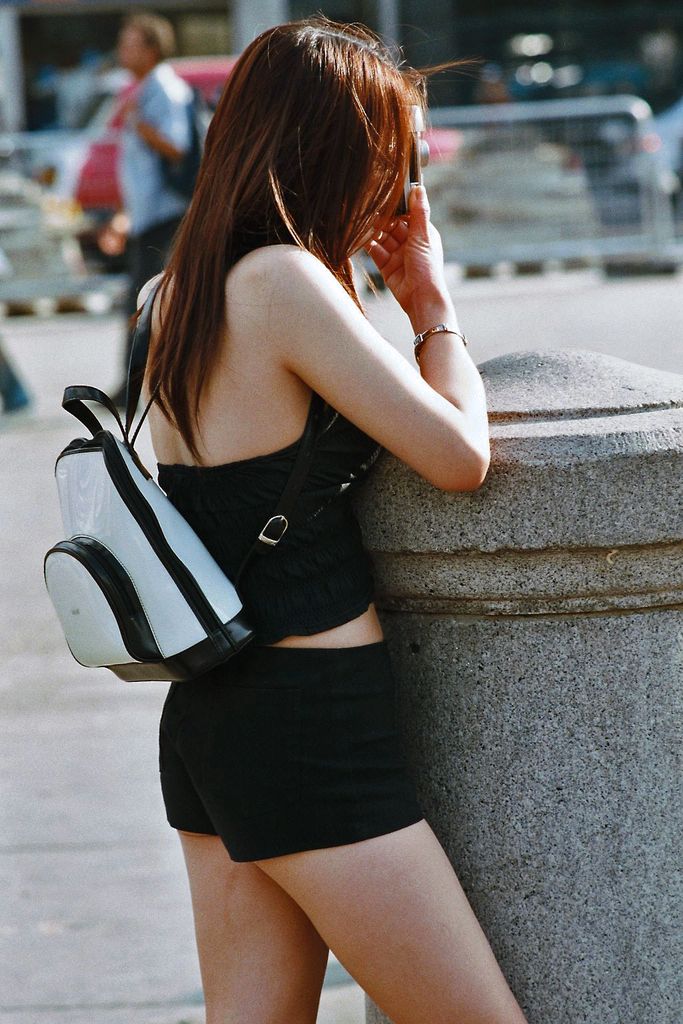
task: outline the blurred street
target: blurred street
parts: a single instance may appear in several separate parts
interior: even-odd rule
[[[189,898],[179,844],[165,820],[157,779],[156,724],[166,688],[164,684],[123,684],[107,672],[82,670],[69,656],[42,582],[42,555],[62,534],[52,473],[57,453],[83,429],[59,408],[64,385],[82,383],[110,390],[117,384],[122,335],[120,316],[66,315],[3,321],[2,342],[36,399],[32,412],[21,419],[0,415],[0,562],[0,613],[2,654],[0,769],[0,888],[5,896],[0,921],[0,1024],[198,1024],[203,1018]],[[683,372],[683,276],[604,281],[596,272],[579,272],[534,278],[452,282],[456,305],[476,363],[508,351],[550,348],[589,348],[671,371]],[[364,1018],[363,993],[332,959],[319,1015],[320,1024],[359,1024]],[[384,296],[370,303],[371,319],[406,355],[410,352],[411,327],[392,299]],[[140,445],[143,462],[154,465],[147,437]]]

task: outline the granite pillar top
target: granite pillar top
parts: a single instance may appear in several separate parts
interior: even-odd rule
[[[519,551],[594,547],[610,550],[620,546],[680,542],[683,537],[683,377],[584,349],[515,352],[497,357],[479,365],[487,393],[492,451],[491,467],[483,485],[475,492],[447,493],[434,488],[392,455],[382,458],[356,503],[370,551],[429,553]]]
[[[573,350],[516,352],[486,361],[479,367],[486,385],[490,421],[523,420],[531,418],[591,418],[635,412],[683,409],[683,376],[626,361],[619,358],[587,350]]]

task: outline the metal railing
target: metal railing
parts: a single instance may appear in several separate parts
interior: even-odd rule
[[[634,258],[638,260],[672,259],[683,262],[683,220],[678,220],[679,238],[672,213],[674,169],[666,167],[649,105],[637,97],[618,96],[433,109],[430,136],[432,159],[425,172],[434,219],[441,232],[448,260],[469,264],[580,259]],[[92,290],[121,291],[121,280],[85,273],[77,240],[88,223],[70,199],[93,137],[87,133],[0,134],[0,270],[0,301],[78,295]],[[39,188],[36,182],[50,179],[51,188]]]
[[[683,253],[676,243],[671,197],[677,178],[664,164],[649,105],[638,97],[616,96],[435,109],[431,113],[431,161],[424,173],[435,222],[441,231],[447,259],[470,263],[616,257],[659,258]]]

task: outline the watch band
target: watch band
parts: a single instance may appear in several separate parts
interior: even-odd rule
[[[414,355],[419,365],[419,358],[422,347],[427,340],[433,335],[437,333],[445,333],[452,334],[460,338],[467,348],[468,342],[465,336],[459,332],[449,327],[444,323],[440,323],[423,332],[416,335],[413,342],[414,346]]]

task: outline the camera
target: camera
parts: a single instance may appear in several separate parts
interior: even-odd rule
[[[412,140],[409,167],[405,179],[402,199],[397,210],[397,216],[405,215],[408,211],[408,196],[413,185],[422,185],[423,181],[422,170],[429,163],[429,146],[423,137],[425,126],[422,110],[418,105],[411,106]]]

